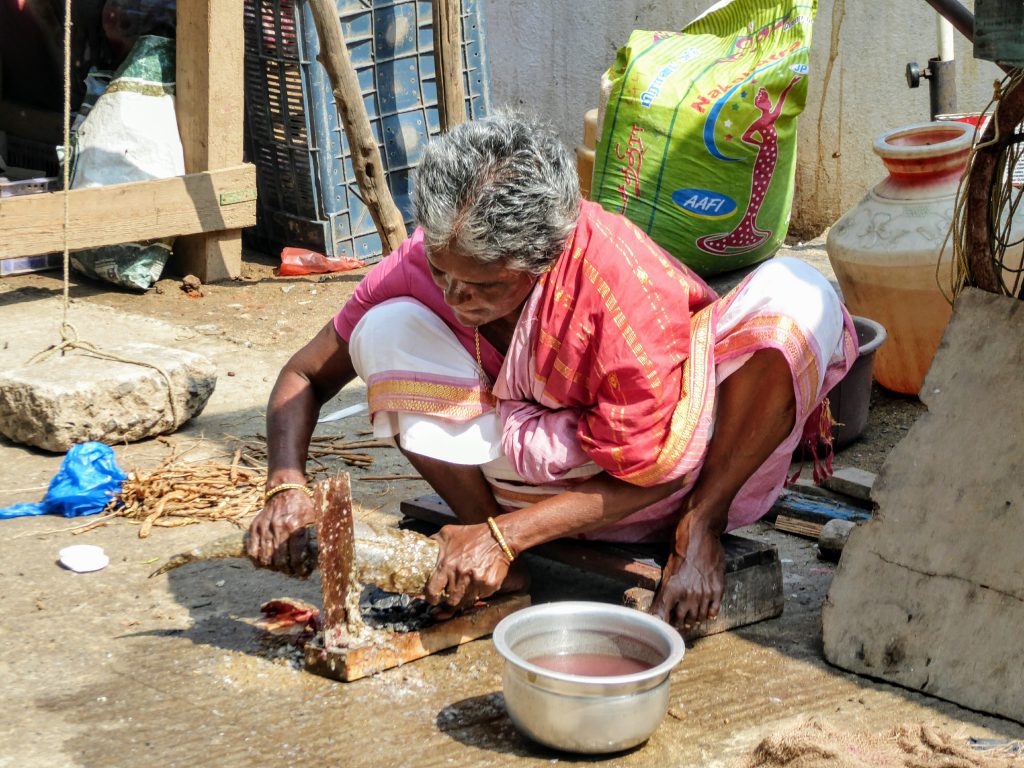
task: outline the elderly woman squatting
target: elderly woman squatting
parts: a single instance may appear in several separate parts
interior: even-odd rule
[[[500,590],[522,589],[529,581],[518,554],[566,535],[613,541],[665,541],[671,552],[652,611],[683,626],[717,616],[723,588],[724,558],[720,535],[762,517],[780,492],[791,456],[829,389],[845,374],[857,354],[852,322],[823,276],[796,259],[767,261],[723,299],[626,219],[579,198],[574,163],[552,133],[517,117],[497,116],[459,126],[430,143],[417,175],[414,197],[418,229],[403,245],[371,271],[336,317],[284,366],[269,400],[269,502],[252,524],[248,553],[257,565],[293,572],[301,568],[305,526],[314,522],[312,502],[296,485],[304,484],[307,450],[320,407],[358,374],[366,383],[374,434],[391,438],[462,522],[440,530],[441,556],[425,597],[458,609]]]

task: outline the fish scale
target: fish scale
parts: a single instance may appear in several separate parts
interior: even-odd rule
[[[355,580],[363,584],[373,585],[387,591],[415,595],[422,594],[437,562],[440,547],[433,539],[414,532],[375,525],[355,520],[352,530],[353,539],[352,574]],[[221,559],[246,558],[247,532],[239,531],[178,554],[172,557],[150,575],[157,576],[190,563]],[[317,568],[320,548],[315,526],[309,526],[304,560],[308,574]]]

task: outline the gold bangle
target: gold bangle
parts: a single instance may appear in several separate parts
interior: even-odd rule
[[[265,492],[264,499],[264,506],[274,495],[287,490],[300,490],[312,499],[315,496],[313,490],[306,485],[301,483],[285,483],[276,486]]]
[[[493,537],[510,564],[515,561],[515,555],[507,543],[503,535],[493,517],[488,517],[487,522]]]

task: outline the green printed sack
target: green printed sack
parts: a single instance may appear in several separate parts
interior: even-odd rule
[[[704,276],[750,265],[773,255],[785,237],[791,210],[796,156],[796,117],[805,108],[811,30],[818,3],[792,0],[724,0],[678,33],[635,31],[607,74],[613,81],[596,155],[592,197],[608,210],[623,213],[665,249]]]

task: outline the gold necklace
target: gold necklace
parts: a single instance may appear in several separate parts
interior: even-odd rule
[[[484,388],[490,390],[490,381],[485,372],[482,360],[479,326],[474,328],[475,351],[476,361],[479,377]]]

